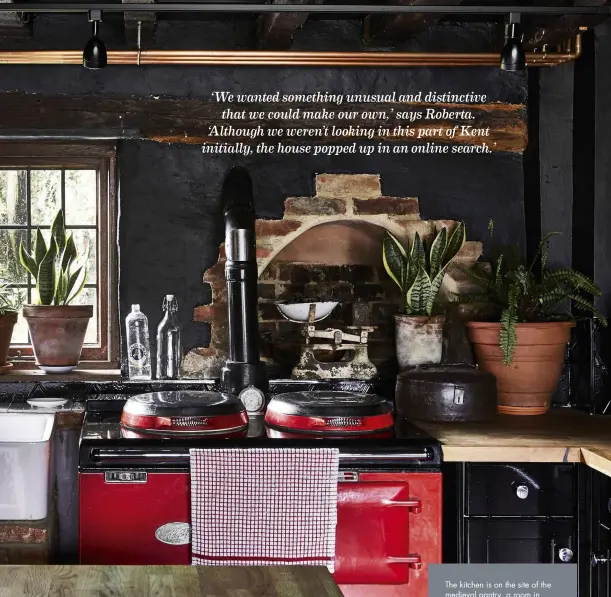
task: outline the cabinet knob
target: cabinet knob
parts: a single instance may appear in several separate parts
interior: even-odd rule
[[[524,485],[519,485],[516,489],[516,494],[519,499],[525,499],[527,498],[529,494],[529,490],[528,486]]]
[[[561,548],[558,553],[558,555],[559,559],[563,562],[568,562],[572,561],[574,555],[572,550],[568,548]]]
[[[593,567],[599,564],[607,563],[609,559],[598,555],[592,552],[591,557],[591,566]]]

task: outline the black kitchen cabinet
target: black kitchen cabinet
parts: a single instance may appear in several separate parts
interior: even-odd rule
[[[588,550],[588,479],[582,466],[577,464],[501,463],[446,463],[444,470],[444,562],[469,563],[552,563],[560,565],[571,563],[579,563],[580,596],[589,597]]]
[[[609,597],[611,593],[610,572],[611,565],[609,561],[611,556],[611,478],[588,468],[588,493],[590,497],[589,504],[590,513],[589,520],[589,544],[588,574],[591,588],[591,597]]]

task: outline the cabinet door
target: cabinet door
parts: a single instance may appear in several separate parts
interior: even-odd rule
[[[576,479],[574,465],[534,464],[527,465],[519,464],[467,464],[466,469],[466,507],[468,516],[574,516],[576,493]]]
[[[554,520],[478,519],[466,519],[467,545],[466,563],[575,563],[577,559],[577,540],[576,526],[572,520]]]
[[[591,513],[592,517],[591,526],[591,552],[590,557],[592,592],[592,597],[608,597],[611,593],[610,575],[611,539],[611,478],[596,472],[592,472]]]

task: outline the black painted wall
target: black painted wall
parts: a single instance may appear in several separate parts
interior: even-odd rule
[[[222,230],[219,218],[219,193],[225,173],[236,163],[248,167],[253,178],[257,216],[267,218],[280,218],[285,197],[312,195],[315,172],[360,172],[381,174],[384,194],[419,197],[422,217],[465,219],[471,240],[485,240],[488,218],[495,218],[499,240],[525,245],[523,161],[521,155],[505,154],[479,155],[310,157],[253,156],[248,158],[202,155],[198,146],[172,146],[146,142],[124,141],[119,143],[119,175],[120,315],[122,323],[132,303],[139,303],[148,316],[152,336],[161,316],[161,300],[165,293],[176,293],[179,301],[185,349],[207,344],[208,325],[190,323],[193,308],[210,300],[207,288],[201,282],[205,270],[216,262]],[[346,68],[263,68],[147,67],[111,66],[95,73],[76,66],[0,67],[0,91],[17,90],[36,93],[162,95],[209,99],[214,90],[261,92],[298,92],[324,90],[336,93],[358,92],[365,93],[439,91],[486,93],[491,101],[522,103],[527,102],[527,78],[521,73],[507,73],[495,68],[372,69]],[[295,45],[301,49],[357,49],[361,39],[360,22],[310,21],[299,34]],[[197,28],[208,28],[208,42],[215,47],[248,47],[252,40],[252,23],[198,23]],[[444,29],[437,39],[449,49],[479,49],[496,34],[491,29],[474,27],[472,34],[466,28]],[[156,46],[177,47],[184,38],[181,24],[162,23]],[[431,49],[431,35],[407,44],[414,49]],[[48,32],[40,20],[35,38],[40,46]],[[78,43],[63,42],[63,47],[79,47]],[[71,40],[81,38],[71,32]],[[75,22],[66,17],[61,23]]]

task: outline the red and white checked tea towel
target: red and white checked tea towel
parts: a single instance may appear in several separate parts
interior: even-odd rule
[[[333,572],[337,516],[337,484],[339,457],[339,449],[254,448],[238,449],[190,449],[192,545],[192,564],[198,565],[325,565]]]

